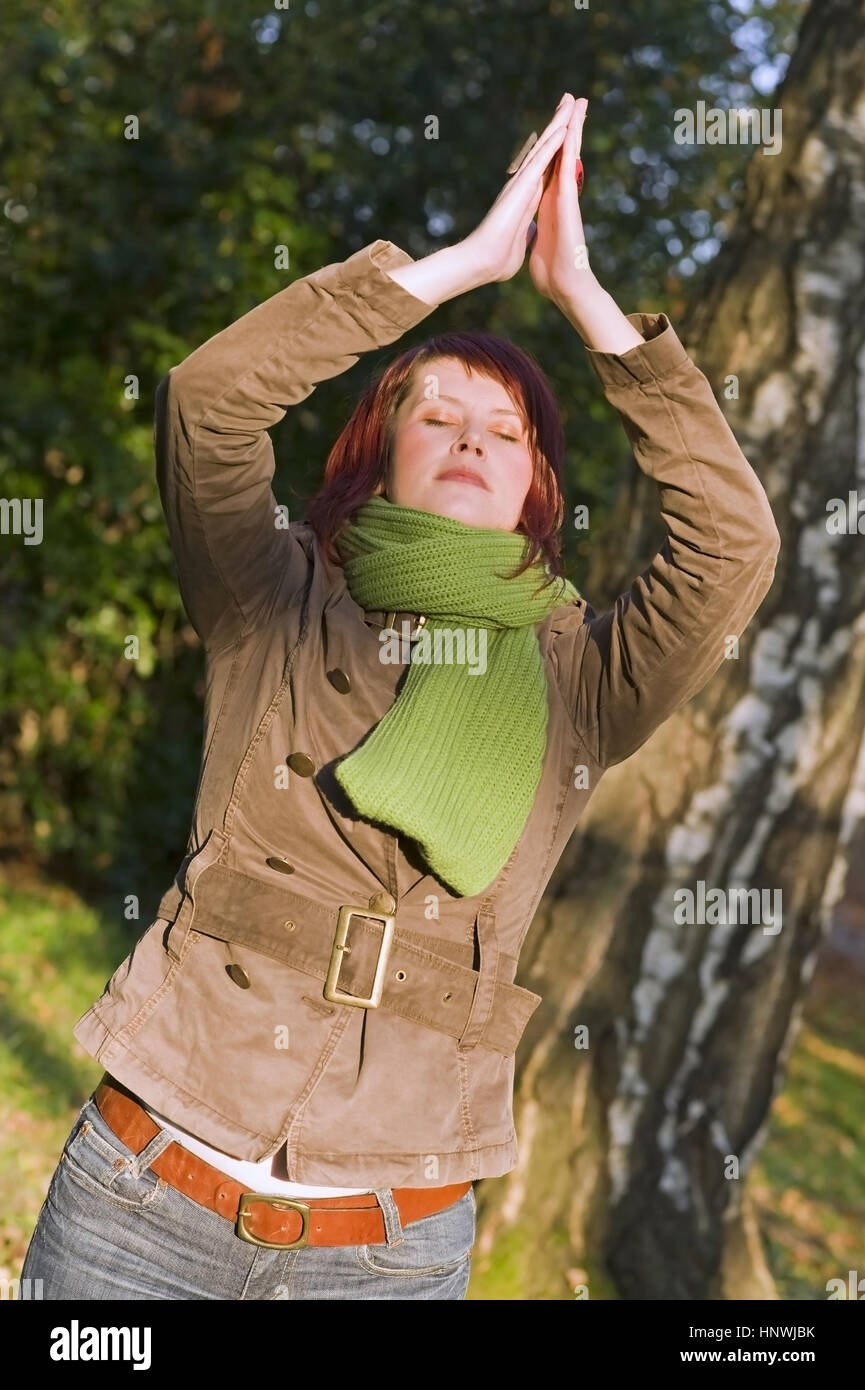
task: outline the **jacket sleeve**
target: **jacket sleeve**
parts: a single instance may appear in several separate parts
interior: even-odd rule
[[[584,742],[602,767],[616,764],[631,755],[673,711],[699,691],[727,657],[727,637],[739,637],[771,586],[781,540],[764,490],[738,445],[704,374],[693,364],[665,314],[636,313],[627,316],[646,340],[622,354],[587,350],[609,401],[617,408],[640,469],[655,481],[667,536],[651,564],[605,614],[598,615],[582,601],[567,608],[552,641],[552,659],[559,687]]]
[[[268,429],[284,418],[287,407],[307,398],[319,382],[345,372],[363,352],[391,343],[436,308],[401,288],[385,271],[413,261],[411,256],[387,240],[378,239],[341,262],[332,263],[287,286],[201,345],[159,383],[156,393],[154,440],[157,478],[187,614],[206,648],[225,647],[263,622],[275,609],[297,600],[306,580],[308,559],[293,530],[277,523],[277,503],[272,488],[275,460]]]

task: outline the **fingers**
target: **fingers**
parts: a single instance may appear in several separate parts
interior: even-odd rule
[[[532,217],[555,172],[554,158],[565,141],[577,102],[572,93],[565,93],[552,118],[538,139],[534,131],[509,167],[514,170],[495,201],[517,202],[520,217]]]
[[[563,113],[569,116],[576,100],[571,92],[564,92],[546,129],[549,130],[556,124],[559,118]]]
[[[581,98],[576,103],[571,115],[569,130],[573,127],[575,131],[575,147],[573,152],[576,159],[580,157],[581,151],[582,136],[588,103],[587,99]]]
[[[507,167],[507,173],[512,176],[520,167],[529,151],[538,140],[538,135],[537,131],[533,131],[526,140],[518,152]]]
[[[571,184],[576,183],[576,169],[581,151],[582,134],[587,104],[586,99],[582,99],[575,104],[571,115],[561,150],[561,168],[563,177],[559,184],[559,193],[566,197],[571,195]]]
[[[562,125],[567,125],[567,117],[573,107],[574,99],[571,93],[565,93],[559,103],[539,142],[537,130],[532,132],[508,166],[507,171],[509,175],[513,175],[522,169],[530,150],[536,145],[541,142],[555,129]]]
[[[580,156],[583,128],[588,101],[581,98],[572,109],[565,135],[559,150],[544,178],[544,186],[545,192],[549,181],[555,179],[555,196],[559,205],[569,205],[574,196],[574,188],[578,198],[582,187],[583,178],[578,172],[578,168],[581,164]]]
[[[532,189],[540,179],[553,157],[564,141],[568,128],[567,114],[560,114],[533,146],[516,173],[511,177],[510,184],[524,189]]]
[[[550,150],[554,150],[558,145],[551,146],[550,142],[561,132],[566,132],[575,104],[575,99],[571,93],[565,93],[558,105],[552,118],[531,150],[524,163],[517,172],[521,173],[532,165],[532,161],[538,161],[541,152],[545,146]]]

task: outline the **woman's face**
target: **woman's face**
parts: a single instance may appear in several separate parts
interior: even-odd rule
[[[441,358],[423,363],[415,372],[412,387],[396,413],[390,463],[385,484],[375,489],[396,505],[437,513],[477,527],[515,531],[533,476],[533,463],[524,423],[511,396],[499,381],[476,373],[470,376],[461,361]],[[456,474],[457,469],[469,469],[480,481]]]

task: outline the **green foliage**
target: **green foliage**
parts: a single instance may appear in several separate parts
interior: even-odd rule
[[[828,1278],[841,1278],[847,1286],[848,1270],[855,1269],[861,1278],[865,1212],[865,1153],[861,1140],[862,1089],[865,1078],[865,992],[861,989],[862,975],[848,959],[828,957],[805,1003],[805,1022],[797,1037],[783,1091],[773,1104],[767,1140],[753,1171],[751,1187],[768,1259],[787,1299],[825,1299]]]
[[[122,899],[103,900],[98,911],[84,905],[67,887],[21,879],[15,886],[0,878],[0,1065],[0,1278],[18,1277],[26,1246],[60,1150],[77,1112],[101,1076],[101,1067],[70,1037],[75,1022],[92,1003],[141,930],[141,922],[124,921]]]
[[[226,1],[58,0],[43,5],[7,0],[0,15],[0,270],[5,284],[0,366],[0,465],[3,496],[44,499],[44,540],[36,547],[2,535],[3,593],[0,633],[0,835],[15,843],[33,833],[37,846],[105,874],[129,865],[173,871],[185,843],[200,744],[201,659],[181,609],[152,473],[153,393],[162,375],[197,345],[293,279],[384,236],[419,257],[464,235],[476,224],[506,179],[505,166],[528,132],[546,121],[564,88],[589,96],[583,203],[593,267],[625,310],[665,308],[675,322],[735,203],[750,149],[729,146],[678,147],[672,139],[674,109],[701,99],[766,105],[750,81],[760,57],[789,50],[800,3],[739,0],[696,7],[672,0],[577,9],[561,0],[527,14],[518,3],[295,3],[285,10]],[[525,271],[516,280],[449,303],[417,332],[481,324],[512,337],[541,360],[559,394],[571,447],[573,499],[590,503],[594,529],[616,489],[627,454],[616,417],[603,401],[572,326],[535,295]],[[324,385],[279,428],[277,493],[295,516],[313,490],[357,387],[375,363],[365,359],[344,378]],[[566,553],[577,584],[586,541],[566,533]],[[123,655],[128,635],[140,639],[137,661]],[[278,246],[289,248],[289,269],[275,269]]]

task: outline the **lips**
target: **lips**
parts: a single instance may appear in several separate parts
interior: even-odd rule
[[[438,476],[439,480],[451,480],[467,482],[487,490],[487,484],[480,474],[465,466],[458,466],[446,470]]]

